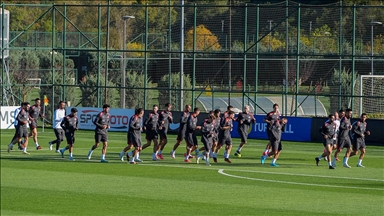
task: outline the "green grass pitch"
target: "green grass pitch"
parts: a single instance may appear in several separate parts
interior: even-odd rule
[[[93,131],[77,131],[74,153],[75,161],[68,161],[68,150],[63,160],[60,155],[48,149],[48,143],[54,136],[52,129],[46,129],[43,133],[39,127],[39,142],[44,149],[37,151],[31,141],[28,150],[31,155],[22,155],[20,150],[14,150],[8,155],[6,148],[15,130],[1,130],[1,215],[217,215],[381,215],[384,211],[384,146],[368,146],[366,157],[363,162],[366,168],[356,168],[358,157],[352,157],[349,162],[351,169],[342,167],[342,163],[338,162],[336,170],[329,170],[326,162],[322,160],[320,166],[316,167],[314,158],[323,152],[322,143],[283,142],[283,150],[277,163],[280,167],[269,167],[270,159],[264,165],[260,165],[260,156],[267,142],[263,140],[250,140],[243,150],[241,158],[235,158],[231,152],[232,165],[225,163],[222,158],[210,167],[205,166],[204,162],[187,164],[182,161],[186,143],[182,143],[177,152],[176,159],[172,159],[169,154],[175,142],[176,135],[169,135],[169,142],[164,151],[164,161],[151,161],[152,148],[144,150],[140,155],[144,162],[136,165],[131,165],[118,159],[118,155],[126,145],[126,133],[109,132],[109,145],[106,158],[110,163],[100,163],[101,147],[94,151],[92,161],[86,158],[87,152],[93,144]],[[240,140],[234,139],[233,151],[237,149]]]

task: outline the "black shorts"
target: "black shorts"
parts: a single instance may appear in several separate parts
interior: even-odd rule
[[[72,144],[70,145],[74,144],[75,140],[74,132],[66,132],[65,135],[67,142],[67,144]]]
[[[326,147],[328,145],[333,145],[334,143],[334,142],[333,138],[326,138],[328,139],[323,138],[323,146]]]
[[[184,140],[185,138],[186,129],[180,129],[178,133],[177,140],[180,141]]]
[[[213,142],[212,137],[208,137],[204,135],[202,136],[201,137],[201,141],[203,144],[206,152],[210,152],[211,151]]]
[[[29,137],[29,133],[27,128],[24,126],[20,126],[19,128],[18,126],[16,133],[18,138],[27,138]]]
[[[158,134],[156,130],[146,130],[146,139],[149,140],[157,140],[158,138]]]
[[[275,151],[281,151],[282,149],[282,147],[281,140],[276,139],[272,137],[270,141],[271,141],[271,145],[273,153]]]
[[[167,139],[167,130],[163,128],[162,130],[159,130],[158,134],[160,135],[160,139]]]
[[[63,141],[64,135],[64,130],[60,128],[56,128],[55,130],[54,128],[54,132],[56,137],[58,141]]]
[[[224,145],[232,145],[232,141],[231,137],[227,136],[222,136],[220,137],[219,138],[219,144],[223,146]]]
[[[185,138],[187,145],[198,146],[197,138],[195,134],[193,133],[188,133]]]
[[[241,140],[242,143],[246,143],[247,141],[248,133],[247,132],[240,129],[237,130],[240,136]]]
[[[33,120],[35,121],[31,121],[31,123],[29,125],[30,129],[33,130],[31,129],[37,128],[37,121]]]
[[[362,148],[364,148],[365,150],[366,147],[364,138],[356,138],[354,139],[353,140],[353,150],[356,151]]]
[[[97,143],[104,142],[108,142],[108,136],[107,134],[103,134],[95,132],[95,142]]]
[[[340,139],[338,144],[338,148],[342,149],[345,148],[350,148],[352,147],[351,142],[351,140],[349,139]]]

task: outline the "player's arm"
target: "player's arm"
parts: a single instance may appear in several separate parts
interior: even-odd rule
[[[168,119],[170,123],[173,123],[173,119],[172,114],[171,112],[168,112]]]
[[[343,130],[348,130],[349,129],[346,123],[344,117],[341,122],[340,120],[340,127],[339,128]]]
[[[76,118],[76,126],[75,130],[78,130],[78,118]]]
[[[251,115],[251,122],[254,124],[256,124],[256,120],[253,114],[249,114]]]
[[[101,114],[98,114],[93,122],[97,127],[102,129],[105,127],[103,125],[99,123],[101,118],[100,115]]]
[[[355,125],[354,123],[352,130],[354,134],[356,134],[360,137],[364,137],[364,132],[362,131],[361,130],[359,122],[358,121]]]
[[[192,121],[192,118],[190,118],[188,124],[189,124],[189,128],[194,130],[194,128],[195,130],[197,125],[193,123],[195,122]]]
[[[17,121],[19,122],[23,122],[25,124],[26,123],[25,120],[22,119],[21,111],[22,112],[21,110],[17,116]]]
[[[66,128],[67,119],[68,118],[64,117],[60,124],[60,125],[65,132]]]
[[[324,138],[327,138],[328,137],[327,132],[327,127],[324,125],[323,124],[320,130],[321,135],[322,134]]]
[[[131,128],[135,130],[139,130],[140,129],[140,125],[138,126],[136,126],[136,124],[138,120],[138,118],[135,118],[132,122],[131,120],[130,127]]]
[[[182,123],[186,124],[188,119],[188,117],[186,113],[184,112],[183,111],[183,116],[181,118],[181,123]]]

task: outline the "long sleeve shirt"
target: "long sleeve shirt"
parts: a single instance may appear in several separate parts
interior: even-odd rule
[[[65,116],[65,109],[56,109],[54,112],[54,116],[53,129],[61,129],[62,127],[61,128],[61,123],[63,120]]]

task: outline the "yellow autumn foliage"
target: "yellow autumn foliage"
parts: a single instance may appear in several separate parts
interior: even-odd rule
[[[196,27],[196,51],[221,50],[221,46],[216,35],[215,35],[208,29],[203,25],[200,25]],[[185,50],[193,50],[193,37],[194,29],[192,28],[186,32],[186,39]]]

